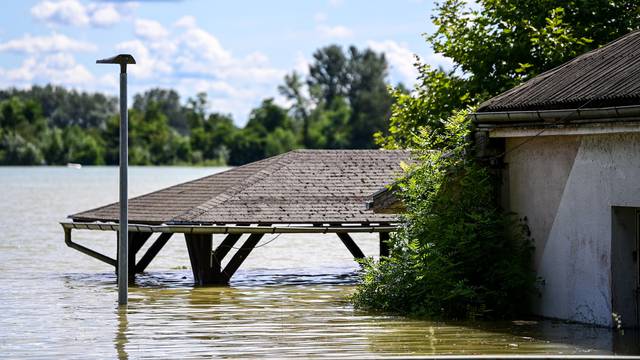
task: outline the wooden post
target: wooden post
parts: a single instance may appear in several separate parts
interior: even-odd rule
[[[265,234],[251,234],[222,271],[221,267],[222,261],[243,234],[229,234],[217,248],[212,253],[212,235],[208,234],[185,234],[185,238],[193,272],[194,280],[197,285],[228,284],[230,279],[263,236]]]
[[[380,232],[379,235],[380,242],[379,245],[380,253],[380,257],[387,257],[390,255],[390,251],[389,244],[390,234],[387,232]]]
[[[152,233],[129,232],[128,235],[129,244],[128,259],[128,278],[130,284],[135,280],[135,274],[136,256],[139,251],[143,246],[152,234]]]
[[[224,283],[218,274],[213,271],[212,260],[212,242],[213,238],[212,234],[185,234],[185,239],[190,259],[195,284],[200,285],[215,284]]]
[[[348,233],[337,233],[338,237],[339,237],[350,252],[355,259],[361,259],[365,257],[365,256],[361,250],[355,242],[349,235]]]

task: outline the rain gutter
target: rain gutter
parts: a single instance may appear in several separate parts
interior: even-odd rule
[[[481,125],[492,125],[512,123],[544,123],[558,121],[563,121],[582,120],[588,122],[611,121],[611,119],[632,120],[640,120],[640,105],[632,105],[630,106],[620,106],[597,108],[545,110],[523,111],[485,112],[481,112],[473,113],[469,115],[476,124]]]
[[[211,226],[203,225],[169,225],[165,224],[161,225],[129,224],[128,229],[131,232],[174,233],[197,234],[248,234],[303,233],[358,233],[391,232],[397,230],[397,226],[393,225],[363,226],[225,226],[215,225]],[[119,231],[119,223],[100,223],[62,222],[60,223],[66,232],[73,229],[80,230]]]

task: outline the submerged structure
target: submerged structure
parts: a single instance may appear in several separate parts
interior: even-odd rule
[[[482,104],[473,116],[478,128],[476,144],[481,145],[480,153],[502,173],[502,202],[504,207],[517,213],[528,221],[535,243],[535,268],[542,279],[539,298],[535,299],[535,313],[544,316],[608,326],[640,326],[640,259],[638,253],[640,245],[640,32],[636,31],[538,76]]]
[[[134,198],[129,200],[129,277],[143,271],[174,234],[184,234],[196,285],[226,284],[265,234],[284,233],[335,233],[356,259],[366,256],[348,234],[355,232],[375,232],[380,234],[380,255],[388,255],[387,241],[390,232],[395,231],[397,219],[395,214],[376,213],[366,206],[373,194],[391,184],[402,174],[401,163],[410,161],[409,151],[393,150],[296,150]],[[118,232],[119,204],[115,203],[68,216],[73,221],[63,223],[66,245],[115,267],[116,260],[72,241],[72,229]],[[214,250],[212,234],[228,234]],[[155,234],[155,240],[142,257],[135,256]],[[242,238],[242,244],[222,268],[223,260]]]

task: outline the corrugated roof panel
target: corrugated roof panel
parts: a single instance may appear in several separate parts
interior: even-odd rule
[[[630,105],[640,105],[640,31],[634,31],[600,48],[584,54],[560,66],[539,75],[530,80],[487,101],[480,105],[478,112],[489,112],[535,110],[567,109],[576,108],[587,104],[591,107],[600,107]]]

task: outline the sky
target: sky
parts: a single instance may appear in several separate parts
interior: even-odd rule
[[[244,124],[250,111],[266,98],[273,97],[277,102],[284,103],[277,90],[285,74],[295,70],[306,75],[313,52],[318,48],[332,44],[346,46],[368,47],[385,54],[390,65],[389,82],[413,85],[417,74],[413,66],[415,53],[425,62],[437,66],[451,67],[448,59],[432,52],[421,35],[433,31],[430,16],[433,2],[425,0],[235,0],[231,1],[205,0],[106,1],[102,0],[25,0],[21,1],[3,1],[0,16],[0,88],[15,87],[22,88],[50,83],[84,91],[97,91],[116,95],[118,90],[118,68],[114,65],[97,65],[94,60],[122,53],[131,53],[138,63],[129,67],[129,95],[157,87],[177,89],[183,100],[200,92],[207,92],[211,110],[231,114],[238,125]]]

